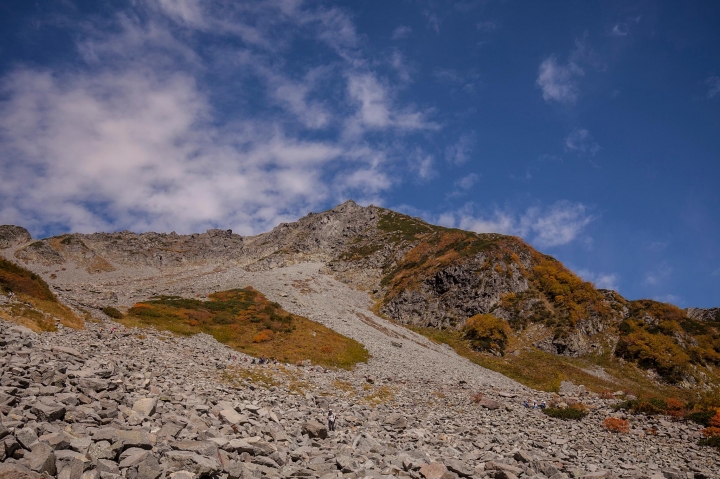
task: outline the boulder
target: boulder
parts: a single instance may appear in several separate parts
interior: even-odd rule
[[[421,467],[419,471],[421,476],[427,479],[440,479],[444,476],[447,471],[446,465],[438,462],[431,462],[433,463],[426,464]]]
[[[226,422],[232,425],[239,425],[244,424],[248,422],[248,418],[244,415],[239,413],[233,409],[225,409],[220,412],[220,417]]]
[[[314,420],[311,420],[302,425],[302,434],[307,434],[311,438],[317,438],[326,439],[328,436],[328,431],[326,426]]]
[[[46,444],[38,442],[30,453],[26,457],[30,469],[38,473],[46,473],[50,475],[55,475],[57,471],[56,466],[56,457],[51,447]]]
[[[157,399],[153,398],[140,398],[133,403],[132,410],[139,414],[143,416],[152,416],[155,412],[157,404]]]
[[[31,413],[37,416],[40,421],[49,422],[62,419],[65,416],[66,408],[60,404],[52,402],[46,403],[36,402],[30,409]]]
[[[187,471],[200,476],[207,476],[215,474],[219,472],[221,468],[217,459],[205,457],[195,453],[187,451],[171,451],[164,454],[167,461],[168,470],[172,472],[181,471]]]
[[[42,475],[35,472],[22,465],[15,463],[0,463],[0,478],[5,479],[43,479]]]

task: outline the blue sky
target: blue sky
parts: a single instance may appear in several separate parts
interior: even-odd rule
[[[612,288],[629,298],[654,298],[684,306],[720,307],[720,6],[717,2],[627,1],[362,1],[336,2],[281,0],[243,2],[185,0],[81,1],[0,2],[0,222],[26,225],[36,237],[75,231],[121,230],[194,232],[217,226],[252,235],[351,198],[396,209],[442,225],[519,235],[599,286]]]

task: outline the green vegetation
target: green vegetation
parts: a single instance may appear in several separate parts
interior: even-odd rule
[[[102,307],[101,311],[108,316],[114,319],[120,319],[124,317],[123,313],[117,309],[111,306],[107,306],[103,308]]]
[[[637,362],[642,368],[655,370],[669,383],[678,383],[689,373],[691,364],[702,366],[711,365],[716,366],[720,365],[720,329],[716,323],[698,321],[686,316],[683,311],[672,305],[649,300],[627,301],[630,316],[618,327],[621,336],[616,352],[619,357]]]
[[[549,407],[542,409],[543,413],[551,417],[564,420],[582,420],[588,413],[585,407],[581,404],[574,404],[564,408]]]
[[[286,312],[276,303],[268,301],[262,294],[249,287],[210,294],[208,301],[170,296],[162,296],[137,304],[130,309],[121,322],[131,327],[152,327],[183,335],[190,335],[203,332],[211,335],[221,342],[250,355],[257,356],[274,357],[284,362],[292,363],[308,359],[318,365],[349,369],[357,363],[368,361],[368,351],[359,343],[306,318]]]
[[[496,317],[490,314],[481,314],[469,318],[463,328],[465,338],[469,340],[472,348],[479,351],[489,351],[503,356],[509,338],[512,333],[507,322]]]
[[[0,291],[6,294],[12,292],[18,300],[0,311],[0,319],[12,321],[28,327],[37,332],[55,330],[55,318],[59,319],[62,325],[71,328],[83,328],[83,321],[71,309],[60,303],[50,290],[48,284],[38,275],[24,268],[4,259],[0,258]]]
[[[530,347],[517,348],[519,339],[513,335],[509,340],[505,355],[501,357],[473,349],[470,341],[459,330],[413,327],[409,328],[438,343],[448,344],[460,355],[479,365],[498,372],[534,389],[552,392],[558,392],[561,381],[565,380],[584,385],[589,390],[598,393],[621,390],[639,397],[674,397],[688,401],[693,400],[699,403],[703,400],[708,406],[713,404],[713,391],[709,392],[704,400],[697,397],[693,391],[655,382],[633,363],[620,361],[609,354],[574,358],[549,353]],[[601,368],[609,375],[608,379],[592,374],[592,369]]]

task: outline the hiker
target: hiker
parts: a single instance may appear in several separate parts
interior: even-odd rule
[[[537,409],[538,408],[537,401],[535,400],[533,400],[533,404],[532,407],[533,409]]]
[[[335,422],[336,418],[332,410],[329,410],[328,417],[328,430],[330,431],[334,431],[335,429]]]
[[[545,401],[543,400],[540,405],[540,409],[545,409],[547,406]]]
[[[527,399],[526,399],[523,404],[525,408],[530,408],[529,400]]]

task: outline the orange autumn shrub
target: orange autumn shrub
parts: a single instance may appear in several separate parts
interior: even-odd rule
[[[716,414],[710,419],[709,423],[709,427],[703,429],[702,433],[707,437],[720,437],[720,408],[716,410]]]
[[[686,404],[682,401],[674,398],[666,399],[667,413],[668,415],[675,418],[683,418],[686,414]]]
[[[603,426],[611,432],[618,433],[628,433],[630,429],[628,421],[620,418],[608,417],[603,421]]]
[[[275,336],[272,330],[267,329],[260,332],[253,337],[252,340],[255,343],[259,343],[264,342],[271,341],[274,337]]]

